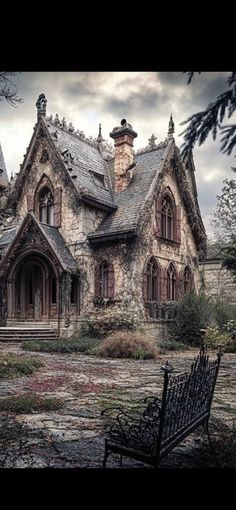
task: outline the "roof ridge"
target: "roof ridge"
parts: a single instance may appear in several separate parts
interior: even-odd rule
[[[154,146],[149,145],[143,148],[141,148],[134,152],[134,154],[135,156],[142,155],[142,154],[151,152],[162,149],[163,148],[167,147],[168,144],[168,140],[166,139],[163,141],[159,142],[159,144]]]
[[[61,122],[57,113],[53,121],[53,115],[46,117],[46,122],[51,122],[49,123],[62,131],[62,132],[66,132],[70,135],[72,135],[85,143],[97,149],[100,154],[102,155],[99,149],[100,146],[109,147],[111,151],[115,152],[114,151],[113,145],[111,144],[106,140],[98,142],[97,138],[91,137],[93,136],[86,137],[86,136],[83,131],[78,129],[75,132],[75,129],[71,121],[67,126],[64,116]]]

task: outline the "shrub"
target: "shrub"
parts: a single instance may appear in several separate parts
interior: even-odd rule
[[[13,354],[9,354],[5,355],[0,355],[0,379],[6,378],[10,378],[22,375],[29,375],[33,373],[36,369],[43,366],[41,362],[32,357],[20,356]]]
[[[83,333],[87,336],[99,338],[106,336],[109,333],[113,331],[128,330],[134,330],[136,326],[136,322],[132,314],[128,312],[123,311],[114,307],[102,311],[98,311],[87,319],[83,326]]]
[[[190,345],[197,346],[200,344],[201,335],[200,334],[200,329],[205,327],[212,322],[213,312],[213,301],[203,293],[196,295],[194,293],[190,293],[185,296],[176,304],[175,317],[170,328],[170,335],[176,340]]]
[[[230,320],[223,325],[222,330],[230,334],[233,340],[236,340],[236,320]]]
[[[234,311],[232,306],[226,301],[222,299],[218,298],[214,301],[214,318],[217,325],[222,329],[227,322],[228,322],[235,317],[235,311]]]
[[[98,356],[104,357],[121,358],[146,359],[157,358],[158,350],[153,340],[143,337],[142,333],[136,332],[130,332],[124,331],[119,333],[115,332],[110,335],[96,348],[94,353]]]
[[[94,338],[81,336],[81,337],[77,336],[73,336],[68,339],[60,339],[53,341],[26,341],[22,343],[22,348],[25,350],[39,352],[58,352],[67,353],[78,352],[89,353],[90,349],[97,345],[98,340]]]
[[[226,331],[222,331],[217,327],[208,327],[205,335],[204,342],[206,346],[214,349],[218,349],[221,345],[223,351],[226,352],[236,352],[236,338],[232,337],[231,333]]]

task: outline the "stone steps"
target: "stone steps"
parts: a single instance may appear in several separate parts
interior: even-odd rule
[[[21,342],[27,340],[54,340],[58,339],[58,334],[56,330],[51,327],[46,326],[40,327],[37,324],[37,327],[30,327],[27,323],[27,326],[23,325],[21,327],[17,326],[13,327],[14,326],[0,327],[0,342]]]

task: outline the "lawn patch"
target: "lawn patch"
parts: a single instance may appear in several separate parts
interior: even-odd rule
[[[42,367],[43,365],[41,362],[32,357],[21,356],[13,354],[7,354],[5,355],[0,355],[0,379],[13,378],[22,375],[30,375],[38,368]]]
[[[57,399],[53,398],[45,398],[35,395],[29,394],[20,395],[11,397],[5,397],[0,399],[0,412],[25,413],[29,413],[47,411],[52,411],[57,410],[63,406],[62,402]]]

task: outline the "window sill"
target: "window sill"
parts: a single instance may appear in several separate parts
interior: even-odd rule
[[[162,236],[157,237],[162,241],[163,241],[170,244],[179,246],[182,243],[175,241],[177,240],[174,240],[162,237]]]

